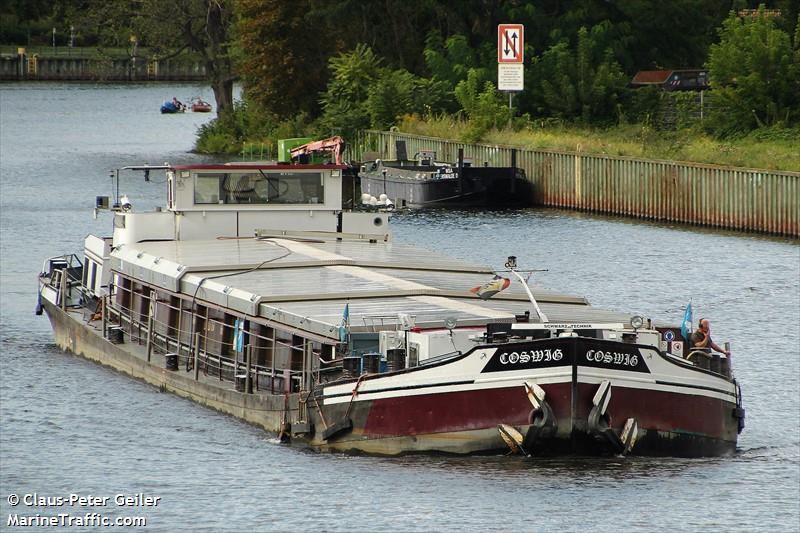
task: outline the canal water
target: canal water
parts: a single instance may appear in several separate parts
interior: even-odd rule
[[[672,530],[797,530],[800,525],[800,251],[797,241],[545,209],[502,211],[435,211],[396,215],[393,222],[395,239],[498,267],[512,254],[523,268],[548,269],[534,280],[547,287],[587,296],[595,305],[643,313],[659,321],[681,322],[684,307],[691,299],[696,317],[710,317],[715,341],[731,341],[734,369],[743,389],[748,422],[736,456],[710,459],[586,458],[546,460],[511,457],[423,457],[385,458],[321,455],[281,445],[263,431],[62,352],[55,347],[47,318],[35,316],[36,276],[45,257],[80,250],[86,233],[111,230],[108,216],[91,219],[94,196],[111,194],[108,170],[123,165],[198,162],[204,158],[190,153],[196,129],[211,117],[199,114],[159,115],[161,100],[199,95],[211,100],[209,89],[190,85],[39,84],[0,84],[0,519],[6,527],[9,513],[52,515],[60,513],[147,517],[146,531],[285,531]],[[51,496],[75,494],[112,497],[109,505],[91,508],[10,506],[9,494]],[[163,179],[155,176],[152,181],[126,180],[122,188],[138,210],[162,205]],[[118,507],[112,503],[115,494],[161,497],[156,507]]]

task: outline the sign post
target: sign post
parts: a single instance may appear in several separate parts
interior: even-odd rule
[[[520,24],[498,24],[498,90],[509,92],[509,111],[511,111],[513,93],[524,90],[524,26]]]

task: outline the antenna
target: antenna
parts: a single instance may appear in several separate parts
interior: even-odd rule
[[[542,322],[549,322],[548,318],[540,308],[531,291],[526,281],[516,270],[517,267],[516,256],[509,256],[505,265],[509,270],[520,282],[523,286],[537,314]]]

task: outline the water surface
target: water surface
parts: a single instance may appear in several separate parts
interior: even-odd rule
[[[6,495],[36,492],[44,495],[141,493],[162,498],[159,507],[135,511],[149,519],[146,531],[263,531],[640,530],[797,530],[800,523],[800,289],[800,248],[796,241],[544,209],[501,211],[427,211],[394,216],[395,239],[500,268],[508,255],[516,255],[521,267],[546,269],[534,281],[550,288],[587,296],[594,305],[640,313],[677,324],[690,297],[697,316],[710,317],[715,340],[732,342],[734,370],[744,389],[747,425],[735,457],[690,460],[628,458],[532,460],[515,457],[425,457],[381,458],[315,454],[278,444],[270,434],[62,352],[54,346],[48,320],[33,315],[37,274],[45,257],[80,250],[86,233],[110,233],[109,217],[91,218],[94,196],[111,194],[108,170],[122,165],[199,162],[204,158],[190,153],[196,128],[211,117],[199,114],[159,115],[160,102],[175,95],[182,100],[196,94],[212,101],[210,89],[191,85],[14,84],[0,85],[0,513],[4,526],[10,509]],[[136,178],[122,183],[138,210],[163,204],[164,186],[156,176],[150,184]]]

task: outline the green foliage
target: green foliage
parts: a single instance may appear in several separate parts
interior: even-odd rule
[[[246,141],[269,142],[274,138],[276,130],[281,126],[274,117],[252,108],[243,101],[236,101],[231,112],[221,115],[198,128],[198,138],[195,145],[195,150],[202,153],[224,153],[231,154],[240,152]]]
[[[669,93],[669,97],[673,100],[676,111],[676,122],[675,124],[678,129],[685,129],[693,127],[699,123],[699,95],[693,91],[681,91]]]
[[[460,81],[454,90],[456,98],[469,120],[469,126],[465,131],[462,138],[467,142],[474,142],[480,140],[491,129],[508,124],[511,118],[511,114],[507,106],[503,105],[503,99],[492,82],[484,79],[480,71],[475,69],[470,69],[465,80]]]
[[[360,44],[351,52],[335,56],[329,61],[332,77],[321,99],[322,108],[321,129],[327,133],[337,132],[352,135],[356,130],[366,128],[388,128],[395,124],[400,116],[414,112],[431,114],[442,110],[448,99],[447,84],[438,80],[418,78],[404,69],[390,69],[381,66],[383,60],[365,45]]]
[[[441,35],[438,31],[431,31],[426,40],[426,46],[423,52],[425,63],[431,75],[440,80],[447,81],[454,85],[466,78],[469,69],[479,68],[479,64],[475,49],[470,46],[467,39],[464,35],[453,35],[443,42]]]
[[[236,101],[232,111],[205,124],[198,129],[198,138],[195,145],[195,151],[202,153],[217,154],[237,154],[242,157],[253,159],[270,157],[274,158],[277,154],[277,140],[279,139],[319,135],[318,126],[306,113],[300,113],[282,120],[270,113],[264,111],[257,106],[249,105],[243,101]]]
[[[460,82],[466,78],[470,69],[479,71],[482,76],[487,76],[486,69],[482,68],[477,52],[469,43],[466,37],[460,34],[454,35],[443,41],[441,35],[438,31],[431,31],[426,40],[426,46],[423,52],[426,66],[431,76],[432,90],[436,91],[437,96],[435,103],[430,105],[431,109],[438,109],[449,112],[454,112],[459,109],[452,89]]]
[[[367,105],[370,85],[377,80],[380,69],[381,59],[375,55],[369,47],[363,44],[358,44],[354,50],[348,53],[343,53],[330,59],[329,67],[332,72],[332,77],[321,99],[323,113],[321,121],[323,126],[350,134],[356,130],[369,127],[370,123],[370,115]]]
[[[452,109],[454,100],[453,91],[449,88],[453,87],[448,82],[439,80],[435,78],[429,79],[425,78],[415,77],[411,112],[418,113],[424,116],[431,116],[446,112]]]
[[[374,128],[385,129],[393,125],[399,115],[411,112],[413,108],[413,97],[415,89],[415,76],[404,70],[384,70],[380,76],[369,85],[366,106],[367,112],[370,118],[370,126]]]
[[[725,21],[720,32],[720,43],[711,46],[708,68],[715,99],[709,122],[711,129],[720,135],[727,136],[744,133],[763,126],[790,125],[800,118],[800,55],[793,49],[789,34],[775,26],[774,21],[765,15],[763,4],[756,17],[741,19],[732,13]]]
[[[665,93],[661,88],[654,86],[647,86],[630,91],[630,97],[627,101],[624,106],[621,106],[619,119],[620,123],[643,123],[648,122],[660,114],[662,106],[662,102]]]
[[[794,150],[796,158],[795,170],[800,170],[800,126],[789,127],[785,127],[781,125],[776,125],[769,127],[765,127],[756,129],[748,133],[743,139],[745,141],[771,143],[782,143],[788,146],[794,146]]]
[[[583,27],[579,30],[577,43],[574,49],[564,40],[551,47],[540,58],[535,58],[531,74],[534,91],[538,91],[540,99],[536,114],[555,116],[561,118],[581,121],[585,123],[598,122],[610,122],[616,117],[617,105],[626,89],[627,78],[616,61],[610,48],[601,48],[609,29],[607,25],[597,25],[590,31]]]

